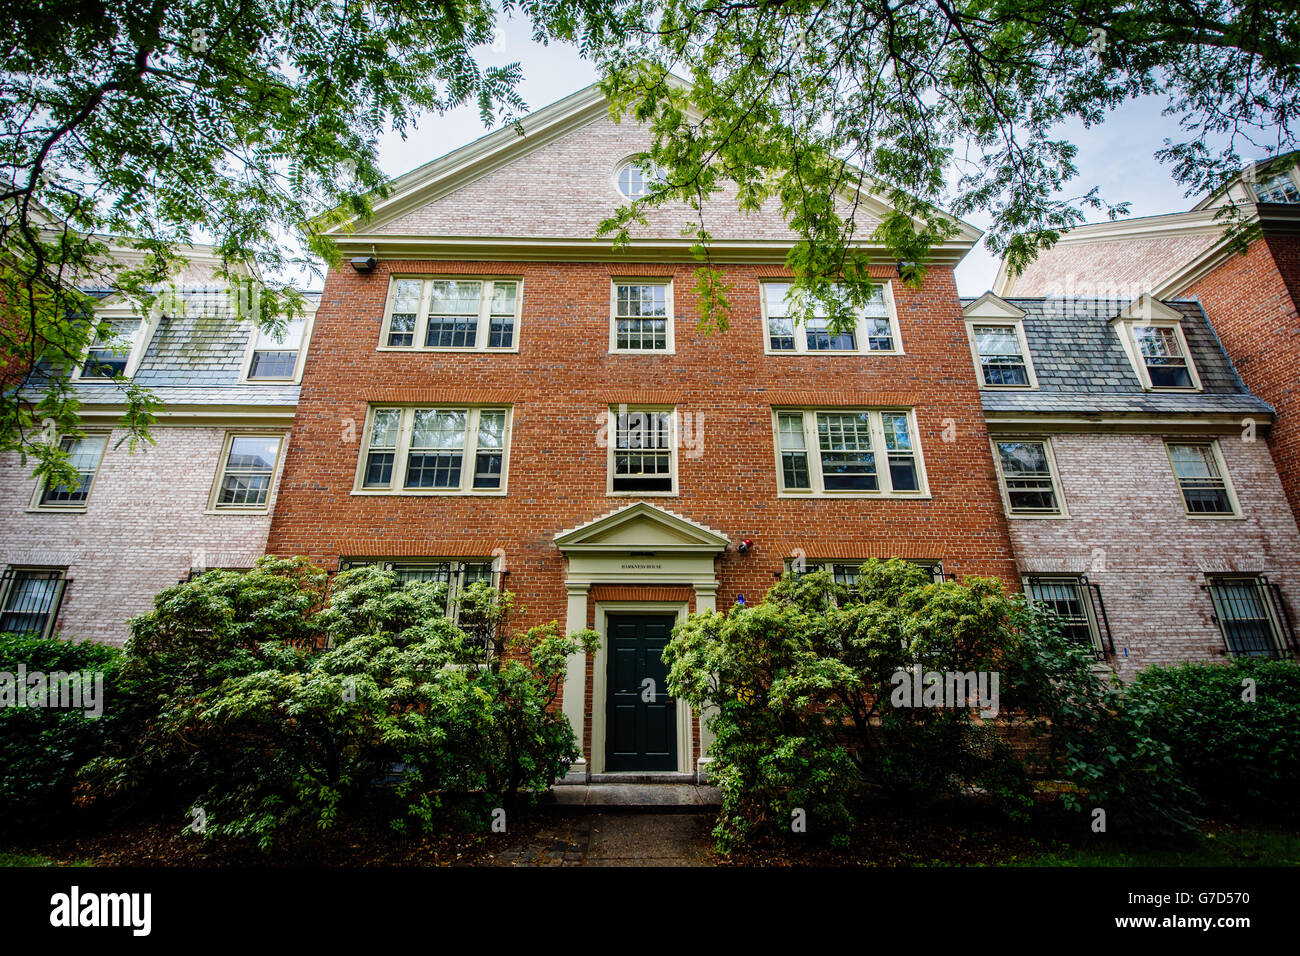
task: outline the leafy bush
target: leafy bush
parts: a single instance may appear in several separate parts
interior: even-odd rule
[[[1300,663],[1237,658],[1229,664],[1187,664],[1166,668],[1150,668],[1140,673],[1127,692],[1129,699],[1146,713],[1151,734],[1169,746],[1185,778],[1196,791],[1207,811],[1249,819],[1296,820],[1300,813],[1300,709]],[[1248,693],[1247,681],[1253,682],[1253,694]]]
[[[578,754],[576,738],[557,704],[568,654],[591,643],[591,633],[562,638],[553,622],[510,641],[509,656],[498,656],[513,597],[478,583],[467,588],[458,605],[460,624],[447,618],[445,586],[422,582],[400,583],[392,572],[367,566],[338,574],[327,587],[324,574],[304,561],[265,558],[247,576],[214,571],[160,594],[151,613],[133,620],[125,670],[153,703],[137,722],[136,735],[94,766],[95,779],[105,793],[162,788],[203,823],[204,833],[253,839],[266,848],[280,838],[332,826],[343,809],[378,802],[395,803],[394,827],[427,831],[443,824],[446,795],[468,796],[457,803],[461,813],[482,820],[483,806],[510,806],[551,784]]]
[[[77,771],[100,753],[113,728],[119,712],[118,675],[121,650],[108,645],[0,634],[0,681],[10,681],[3,693],[15,695],[0,705],[0,831],[17,832],[57,819],[65,819],[71,806]],[[102,698],[94,701],[101,713],[94,717],[83,709],[18,706],[15,691],[21,667],[29,674],[102,674]]]
[[[1116,823],[1176,831],[1186,826],[1185,800],[1167,747],[1145,736],[1137,710],[1123,710],[1116,690],[1094,673],[1088,653],[1062,636],[1056,621],[991,579],[933,583],[926,571],[905,561],[866,561],[851,592],[823,572],[784,577],[758,605],[694,615],[676,629],[665,654],[670,692],[711,713],[713,775],[724,800],[715,834],[722,846],[790,832],[791,814],[802,809],[810,832],[842,835],[859,798],[874,791],[911,805],[971,792],[990,794],[1013,819],[1025,819],[1033,802],[1032,770],[1074,783],[1068,803],[1080,812],[1103,803]],[[908,706],[899,676],[935,674],[989,674],[998,676],[999,713],[983,719],[969,706]],[[1008,740],[1010,728],[1043,740],[1035,755],[1018,751]]]

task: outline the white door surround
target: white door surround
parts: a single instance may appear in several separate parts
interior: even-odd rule
[[[567,559],[566,591],[567,595],[566,634],[593,626],[603,639],[595,657],[593,677],[591,757],[574,763],[566,779],[583,781],[603,770],[605,735],[605,640],[609,613],[671,612],[684,621],[688,608],[684,601],[625,600],[597,602],[594,621],[587,620],[589,590],[594,585],[688,586],[694,589],[696,611],[715,610],[718,583],[714,566],[716,556],[728,548],[728,539],[719,532],[645,502],[637,502],[557,535],[554,542]],[[585,708],[586,654],[577,652],[568,658],[562,708],[580,741],[585,740],[586,718]],[[689,708],[684,701],[678,701],[678,769],[689,772],[700,768],[689,766],[692,733]],[[701,750],[707,747],[706,731],[701,727]]]

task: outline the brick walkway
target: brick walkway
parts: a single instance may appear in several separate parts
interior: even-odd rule
[[[716,816],[711,812],[641,813],[592,811],[579,814],[553,815],[539,832],[497,854],[483,866],[714,866],[709,854],[710,832]]]

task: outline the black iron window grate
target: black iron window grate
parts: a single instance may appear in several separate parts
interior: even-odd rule
[[[0,577],[0,599],[3,609],[0,613],[0,633],[13,633],[46,636],[53,633],[63,596],[72,579],[66,578],[63,569],[49,568],[7,568]]]
[[[1063,634],[1068,638],[1088,648],[1099,658],[1114,653],[1115,648],[1100,586],[1090,582],[1085,575],[1027,575],[1024,580],[1025,592],[1031,603],[1048,608],[1058,616]]]
[[[1262,575],[1209,577],[1204,587],[1209,593],[1214,610],[1213,618],[1219,627],[1228,651],[1232,656],[1245,657],[1281,658],[1295,648],[1294,628],[1278,587]]]

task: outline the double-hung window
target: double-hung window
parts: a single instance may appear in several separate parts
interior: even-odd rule
[[[365,432],[366,440],[358,470],[356,490],[360,492],[464,494],[483,493],[499,494],[505,490],[509,416],[508,408],[466,407],[393,407],[372,407]]]
[[[1174,474],[1182,496],[1186,513],[1190,516],[1233,516],[1238,513],[1234,495],[1216,442],[1172,443],[1166,445]]]
[[[772,354],[791,353],[842,353],[857,354],[867,352],[895,353],[900,351],[892,292],[888,281],[875,287],[866,306],[858,312],[852,327],[833,332],[822,305],[814,303],[813,314],[802,321],[795,321],[799,310],[798,304],[791,296],[791,284],[787,282],[764,282],[762,286],[764,317],[765,350]]]
[[[674,352],[671,283],[665,280],[616,280],[612,286],[610,352]]]
[[[1189,364],[1181,336],[1176,326],[1139,326],[1133,326],[1133,338],[1144,367],[1150,387],[1154,389],[1190,389],[1195,387],[1190,372]]]
[[[1026,594],[1031,602],[1052,611],[1057,615],[1062,634],[1069,639],[1089,649],[1098,656],[1104,655],[1109,639],[1109,630],[1100,596],[1100,589],[1095,585],[1090,585],[1083,575],[1029,575],[1025,580]]]
[[[142,325],[138,319],[113,319],[101,321],[97,324],[96,333],[78,373],[79,380],[110,379],[127,374],[131,358],[140,338]]]
[[[66,437],[62,439],[61,448],[66,453],[68,462],[78,474],[78,480],[73,484],[54,484],[46,480],[38,487],[35,507],[45,510],[82,510],[86,507],[96,475],[100,467],[109,435],[100,433],[86,435],[78,438]]]
[[[1045,439],[1016,438],[995,440],[995,459],[1008,514],[1016,517],[1037,516],[1060,516],[1065,514],[1062,494],[1056,475],[1049,442]]]
[[[53,630],[67,581],[64,568],[10,568],[6,569],[0,577],[0,633],[26,634],[44,637],[49,635]]]
[[[521,282],[516,279],[492,278],[457,279],[445,278],[422,279],[397,277],[392,280],[387,317],[382,335],[381,348],[446,351],[517,351]]]
[[[1016,324],[973,324],[972,330],[983,386],[989,388],[1031,388],[1032,384],[1026,359],[1021,327]]]
[[[1295,179],[1290,171],[1283,171],[1264,180],[1254,186],[1257,201],[1267,203],[1274,203],[1295,204],[1300,203],[1300,190]]]
[[[609,410],[609,433],[608,492],[612,494],[676,494],[676,413],[672,408],[638,408],[618,405]]]
[[[293,381],[297,377],[307,323],[305,318],[299,317],[287,321],[279,332],[259,327],[253,330],[246,377],[246,381]]]
[[[261,512],[266,510],[283,439],[279,434],[255,435],[233,433],[228,436],[212,504],[213,509],[221,511],[242,511]]]
[[[919,495],[925,493],[924,473],[916,440],[914,416],[907,410],[833,410],[779,409],[774,412],[774,429],[778,460],[778,489],[782,495]]]
[[[1284,656],[1288,637],[1294,640],[1278,588],[1259,575],[1208,576],[1205,586],[1211,597],[1215,618],[1230,654],[1239,657],[1263,657],[1274,658]]]

